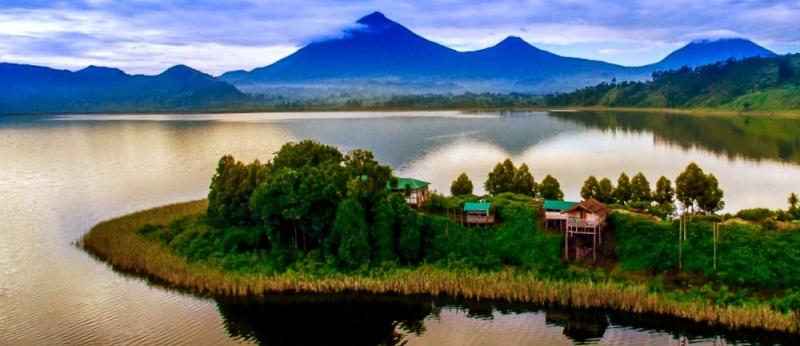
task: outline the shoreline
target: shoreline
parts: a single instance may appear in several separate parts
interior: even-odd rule
[[[594,112],[661,113],[700,116],[745,116],[771,118],[800,119],[800,110],[761,111],[757,110],[751,111],[744,111],[710,108],[664,108],[626,107],[578,106],[533,106],[531,107],[411,107],[406,108],[360,107],[327,107],[296,109],[286,108],[245,109],[241,110],[222,110],[148,111],[118,112],[111,111],[101,112],[75,112],[4,114],[0,114],[0,118],[5,117],[71,115],[96,115],[100,114],[117,115],[174,115],[185,114],[189,115],[202,114],[240,114],[263,113],[284,113],[343,112],[393,112],[426,111],[434,112],[441,111],[476,112],[564,112],[583,111]]]
[[[268,276],[257,274],[227,272],[202,263],[191,263],[168,248],[139,234],[138,229],[146,224],[166,224],[176,218],[204,212],[207,200],[197,200],[143,210],[98,223],[75,244],[118,270],[147,277],[195,294],[234,297],[256,297],[271,293],[356,293],[442,296],[476,300],[492,300],[583,308],[598,308],[633,313],[649,313],[665,315],[733,329],[749,328],[780,332],[798,333],[798,317],[793,313],[781,313],[764,304],[753,306],[717,306],[698,301],[680,302],[649,291],[645,285],[632,283],[583,281],[569,282],[540,277],[530,272],[508,268],[495,272],[483,272],[472,269],[445,270],[429,265],[422,265],[415,268],[397,268],[386,271],[374,271],[368,274],[329,274],[324,277],[306,273],[289,272]]]

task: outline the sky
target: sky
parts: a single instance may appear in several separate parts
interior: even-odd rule
[[[800,52],[800,1],[659,0],[633,1],[588,0],[544,1],[529,0],[467,1],[455,0],[383,1],[298,0],[286,1],[231,0],[223,1],[193,0],[74,0],[0,0],[0,61],[41,65],[74,70],[90,65],[118,67],[130,73],[156,74],[173,65],[184,64],[214,75],[228,71],[266,66],[295,51],[307,43],[335,36],[362,16],[377,10],[426,38],[461,51],[488,47],[511,35],[519,36],[537,47],[562,55],[601,60],[632,66],[655,62],[694,39],[733,37],[746,37],[778,53]]]

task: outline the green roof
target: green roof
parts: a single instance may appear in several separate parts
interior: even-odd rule
[[[491,203],[487,202],[465,202],[464,207],[464,211],[467,212],[489,212]]]
[[[428,187],[430,183],[423,181],[411,178],[396,178],[397,184],[396,186],[391,186],[392,182],[391,181],[387,183],[387,187],[392,190],[404,190],[407,188],[413,190],[424,188]]]
[[[556,210],[563,211],[567,210],[571,208],[575,205],[579,203],[578,202],[574,202],[555,200],[545,200],[544,202],[544,206],[543,206],[545,210]]]

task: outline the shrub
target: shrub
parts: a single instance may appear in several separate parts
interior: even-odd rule
[[[764,208],[755,208],[751,209],[744,209],[738,212],[736,216],[742,219],[755,222],[761,221],[768,218],[775,216],[774,212],[768,209]]]

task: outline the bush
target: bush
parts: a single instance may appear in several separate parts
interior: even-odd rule
[[[736,216],[742,219],[755,222],[761,221],[771,217],[775,216],[775,212],[765,208],[754,208],[752,209],[744,209],[738,212]]]
[[[733,223],[721,226],[717,247],[717,270],[713,270],[713,260],[712,223],[696,219],[688,224],[687,237],[683,249],[683,270],[698,272],[726,283],[740,285],[744,284],[765,288],[786,288],[800,285],[800,231],[766,232],[757,226]],[[617,253],[623,270],[649,270],[657,272],[677,268],[678,260],[678,222],[653,221],[642,217],[617,213],[611,213],[610,220],[618,241]]]

